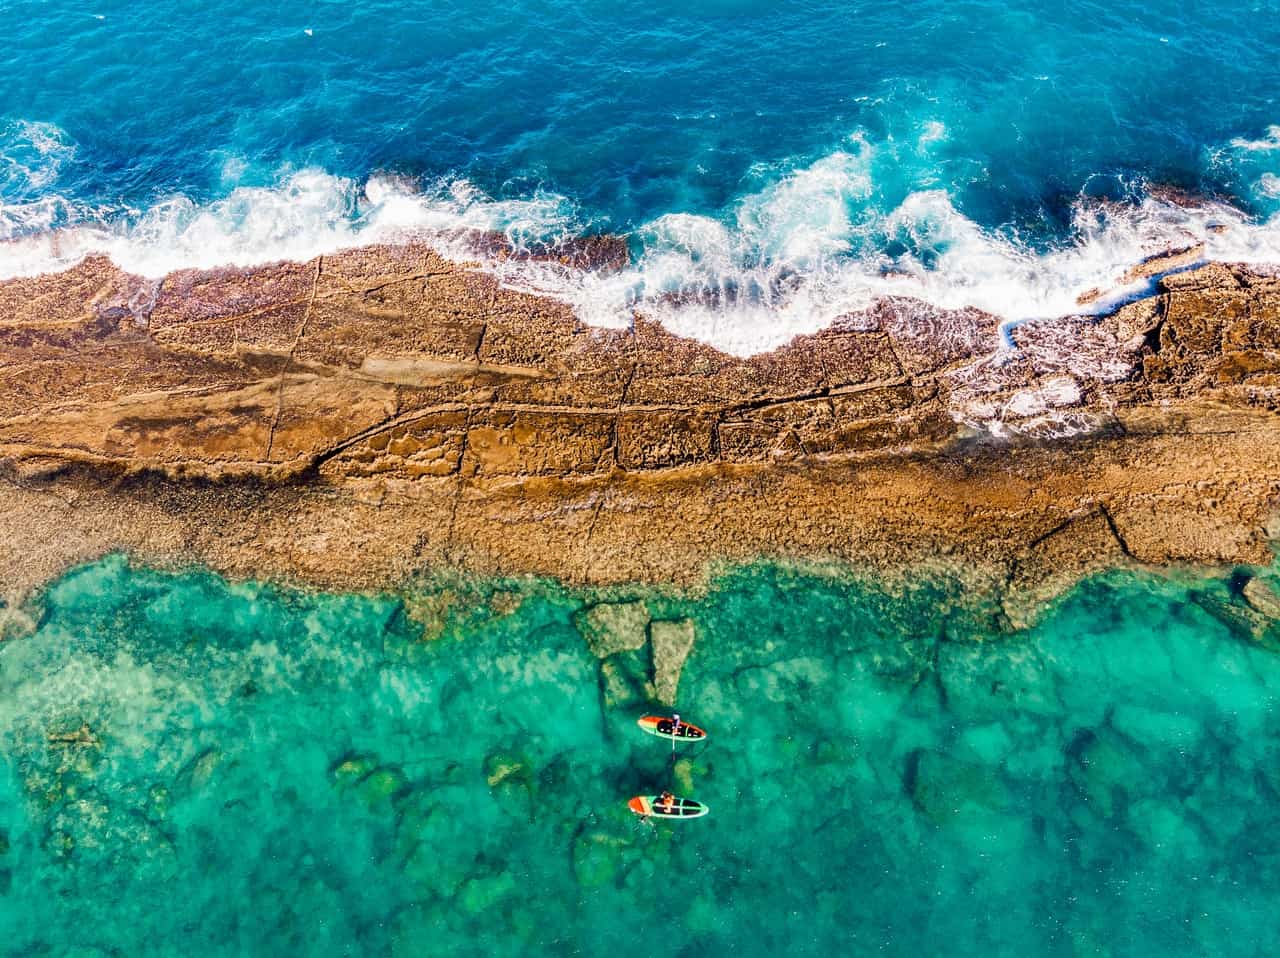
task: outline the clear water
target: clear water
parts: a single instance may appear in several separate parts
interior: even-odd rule
[[[636,302],[661,313],[664,291],[705,292],[712,306],[662,317],[678,329],[743,352],[770,346],[888,288],[950,304],[973,303],[1012,317],[1069,312],[1082,289],[1114,282],[1122,267],[1154,249],[1206,238],[1209,257],[1280,262],[1280,93],[1280,17],[1257,0],[1092,2],[908,0],[892,4],[847,0],[769,4],[746,0],[541,3],[229,2],[13,0],[6,8],[6,42],[0,50],[0,238],[0,275],[39,271],[103,250],[130,268],[157,274],[175,266],[295,258],[413,230],[462,224],[506,229],[518,242],[602,229],[630,236],[638,267],[612,282],[545,276],[522,279],[570,299],[593,322],[621,322]],[[1224,198],[1191,211],[1150,192],[1160,183]],[[1089,199],[1126,199],[1126,207],[1097,209]]]
[[[655,617],[693,617],[699,637],[680,686],[680,706],[712,732],[672,769],[666,746],[634,727],[641,705],[603,701],[597,666],[572,624],[584,598],[547,583],[455,582],[413,602],[416,621],[392,598],[314,595],[227,583],[204,573],[160,574],[110,559],[70,573],[46,592],[35,631],[0,645],[0,952],[7,954],[775,955],[779,954],[1258,955],[1275,946],[1274,891],[1280,872],[1280,658],[1227,625],[1243,608],[1224,577],[1176,581],[1119,573],[1083,584],[1031,632],[976,643],[980,619],[947,618],[948,587],[923,581],[911,597],[891,599],[866,585],[765,567],[733,573],[701,597],[643,593]],[[648,828],[634,821],[623,800],[670,782],[712,806],[708,819]],[[50,741],[87,723],[96,745]]]

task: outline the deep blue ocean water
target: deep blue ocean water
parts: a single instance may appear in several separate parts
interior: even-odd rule
[[[851,954],[993,956],[1260,956],[1275,949],[1280,850],[1280,627],[1252,620],[1232,580],[1219,573],[1170,579],[1119,572],[1082,584],[1032,630],[999,637],[955,610],[955,586],[923,577],[907,597],[868,584],[765,566],[737,571],[695,596],[636,589],[605,598],[643,602],[656,619],[691,619],[697,640],[680,679],[678,705],[711,735],[677,754],[639,730],[649,649],[595,660],[573,619],[589,596],[537,581],[443,583],[411,598],[314,595],[221,580],[206,573],[158,574],[114,558],[68,573],[28,610],[35,626],[0,643],[0,955],[598,955],[694,958]],[[625,807],[626,798],[667,786],[710,805],[707,819],[645,827]]]
[[[716,307],[665,318],[680,329],[746,352],[810,328],[891,285],[946,304],[971,303],[1014,317],[1067,311],[1081,290],[1114,281],[1123,266],[1159,248],[1208,238],[1208,257],[1280,261],[1280,240],[1268,222],[1280,205],[1280,19],[1272,5],[1244,0],[1189,4],[1174,2],[796,2],[615,3],[329,2],[263,4],[19,0],[6,5],[0,82],[0,235],[23,240],[0,248],[0,275],[54,268],[96,249],[141,272],[308,255],[413,229],[463,225],[503,228],[520,242],[602,229],[630,236],[638,267],[613,283],[559,277],[560,292],[596,322],[620,322],[637,302],[657,311],[661,292],[714,292]],[[1200,198],[1189,210],[1153,188],[1171,185]],[[1122,208],[1096,206],[1099,196],[1126,201]],[[80,226],[52,242],[48,231]]]

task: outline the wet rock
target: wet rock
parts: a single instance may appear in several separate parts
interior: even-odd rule
[[[950,363],[995,352],[999,342],[997,332],[1000,323],[997,317],[977,309],[948,310],[903,297],[888,297],[877,302],[870,312],[874,313],[879,327],[888,334],[893,343],[894,352],[905,371],[913,375],[933,371]]]
[[[620,236],[609,234],[598,234],[562,241],[538,253],[554,260],[559,264],[579,270],[595,272],[615,272],[625,268],[629,264],[630,254],[626,239]]]
[[[602,659],[621,652],[638,650],[644,646],[647,638],[646,629],[650,621],[650,614],[644,602],[636,601],[623,603],[599,603],[575,614],[574,622],[594,656]]]
[[[405,613],[410,620],[420,625],[422,629],[421,640],[429,642],[440,638],[445,632],[462,600],[456,592],[447,589],[439,592],[423,595],[419,594],[407,596],[404,601]]]
[[[554,263],[573,270],[609,273],[624,269],[631,260],[626,238],[611,234],[596,234],[564,239],[554,243],[520,247],[514,246],[504,233],[494,231],[477,232],[466,239],[468,244],[480,256],[502,262],[510,260]]]
[[[1140,263],[1128,269],[1122,277],[1122,282],[1127,284],[1142,279],[1152,278],[1163,273],[1193,265],[1204,258],[1204,243],[1197,243],[1183,247],[1169,250],[1147,257]]]
[[[504,616],[513,614],[520,608],[523,602],[523,596],[517,591],[501,590],[492,594],[489,599],[489,607],[495,616]]]
[[[1238,638],[1259,644],[1274,651],[1280,651],[1280,641],[1271,635],[1271,620],[1250,603],[1233,602],[1207,590],[1193,590],[1189,592],[1189,599],[1220,622]]]
[[[688,618],[675,621],[655,621],[650,624],[654,677],[654,697],[662,704],[672,707],[675,703],[680,676],[686,660],[693,647],[696,635],[694,622]]]
[[[1108,291],[1101,287],[1091,287],[1077,296],[1075,301],[1078,306],[1089,306],[1101,299]]]
[[[1244,584],[1242,590],[1243,597],[1255,611],[1273,620],[1280,620],[1280,594],[1270,582],[1259,577],[1251,577]]]

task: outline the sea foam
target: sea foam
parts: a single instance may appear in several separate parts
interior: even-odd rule
[[[346,248],[376,243],[427,242],[455,261],[480,261],[507,285],[564,300],[589,324],[625,328],[638,310],[678,333],[742,356],[767,351],[886,296],[912,296],[944,308],[977,307],[1011,322],[1103,310],[1140,293],[1149,281],[1130,272],[1146,258],[1171,249],[1200,249],[1204,260],[1280,264],[1280,214],[1263,220],[1221,200],[1138,190],[1125,201],[1104,201],[1081,194],[1073,206],[1070,236],[1049,248],[1037,247],[1012,231],[987,229],[964,214],[946,189],[915,190],[893,204],[882,203],[877,181],[880,146],[856,135],[839,151],[780,173],[715,216],[672,211],[630,232],[633,262],[621,271],[584,271],[533,258],[486,259],[466,237],[501,232],[516,250],[560,242],[599,228],[569,198],[543,191],[512,199],[493,199],[464,178],[422,182],[391,174],[375,174],[362,183],[312,167],[282,169],[271,185],[233,185],[223,197],[202,203],[177,193],[141,210],[93,208],[49,192],[76,149],[56,127],[30,124],[3,157],[8,196],[18,197],[0,208],[0,278],[56,271],[94,254],[107,255],[123,269],[155,278],[186,267],[248,266],[278,260],[304,260]],[[1210,160],[1257,155],[1274,139],[1274,128],[1263,141],[1233,141]],[[1276,175],[1267,169],[1253,181],[1257,196],[1273,191]],[[945,137],[945,129],[933,123],[920,135],[925,148]]]

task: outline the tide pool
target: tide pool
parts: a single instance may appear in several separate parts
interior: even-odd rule
[[[1280,658],[1255,639],[1280,640],[1248,613],[1231,579],[1111,574],[1083,583],[1029,632],[987,637],[946,609],[957,595],[935,582],[895,598],[866,583],[766,566],[728,573],[698,597],[653,590],[590,596],[541,581],[442,581],[410,599],[313,594],[224,581],[206,573],[160,574],[111,557],[54,582],[35,608],[37,627],[0,645],[0,949],[5,954],[771,955],[782,954],[1255,955],[1275,944],[1274,891],[1280,872]],[[678,688],[682,713],[710,730],[708,742],[678,751],[640,732],[648,651],[618,652],[605,675],[575,627],[575,613],[600,600],[641,600],[655,620],[692,620],[698,638]],[[669,785],[712,806],[704,820],[644,827],[624,808],[627,797]]]

